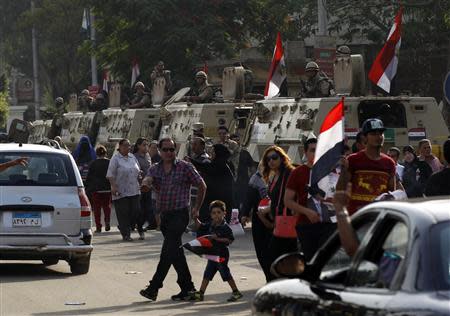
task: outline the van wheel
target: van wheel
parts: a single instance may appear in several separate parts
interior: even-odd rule
[[[59,260],[60,259],[43,259],[42,261],[45,266],[49,266],[58,264]]]
[[[78,258],[70,260],[69,263],[71,272],[75,275],[79,275],[88,273],[90,265],[90,254],[87,256],[82,258]]]

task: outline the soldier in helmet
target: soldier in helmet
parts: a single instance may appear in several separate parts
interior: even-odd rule
[[[171,74],[170,70],[165,70],[165,66],[163,61],[159,61],[157,65],[154,68],[151,74],[150,79],[151,77],[152,87],[154,84],[156,79],[162,76],[165,80],[166,85],[165,86],[167,93],[171,90],[172,85],[171,78]]]
[[[307,79],[301,81],[301,86],[300,90],[299,97],[326,97],[330,96],[334,94],[334,90],[333,83],[325,74],[321,72],[317,63],[312,61],[308,62],[305,68],[305,75]]]
[[[50,130],[48,136],[51,139],[61,134],[63,118],[63,114],[68,112],[67,111],[66,106],[64,103],[64,99],[61,97],[57,97],[55,100],[55,111],[52,118],[52,122]]]
[[[86,89],[82,90],[82,91],[78,100],[78,110],[84,113],[88,112],[93,111],[93,99],[89,94],[89,90]]]
[[[203,71],[198,71],[200,72],[197,72],[195,77],[197,84],[197,91],[198,91],[197,95],[192,96],[188,96],[184,99],[187,101],[197,103],[206,103],[211,102],[214,95],[214,91],[211,86],[208,82],[207,78],[207,74]]]
[[[145,85],[140,81],[138,81],[135,85],[135,89],[136,91],[133,98],[129,103],[129,108],[144,108],[149,107],[151,106],[151,102],[150,95],[145,90]]]
[[[102,93],[98,93],[100,94],[97,94],[95,99],[93,107],[95,111],[100,111],[104,110],[108,108],[108,105],[106,101],[105,97]]]

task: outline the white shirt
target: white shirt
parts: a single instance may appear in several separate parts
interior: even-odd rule
[[[130,152],[127,156],[123,156],[121,153],[117,153],[111,158],[108,169],[106,177],[108,178],[112,178],[115,180],[119,194],[116,196],[112,195],[112,200],[116,200],[125,197],[139,195],[140,193],[140,187],[138,179],[140,174],[140,167],[138,162],[134,155],[133,156]]]
[[[396,166],[396,172],[398,176],[400,181],[403,181],[404,166],[401,165],[397,163]]]

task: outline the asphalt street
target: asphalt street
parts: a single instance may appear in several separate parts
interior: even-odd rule
[[[264,284],[264,276],[260,269],[254,252],[250,229],[246,228],[246,235],[236,238],[230,249],[231,254],[230,267],[237,284],[244,296],[240,301],[230,303],[226,301],[232,292],[227,283],[222,282],[218,273],[209,286],[203,302],[172,302],[170,296],[179,293],[175,271],[172,267],[156,302],[150,302],[139,295],[139,290],[145,287],[155,270],[159,257],[162,240],[161,232],[154,231],[146,233],[146,241],[137,241],[137,233],[133,233],[134,242],[130,243],[122,242],[117,228],[113,227],[112,231],[95,235],[90,271],[87,275],[75,276],[71,275],[67,262],[61,261],[56,265],[47,267],[36,261],[0,261],[0,316],[21,315],[33,315],[37,316],[50,315],[100,315],[104,314],[129,315],[249,315],[251,299],[258,288]],[[186,252],[188,262],[196,288],[200,286],[206,260]],[[193,238],[191,234],[184,234],[184,240],[188,241]]]

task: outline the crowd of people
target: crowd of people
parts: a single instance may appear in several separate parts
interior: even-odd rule
[[[177,145],[173,139],[163,138],[158,142],[139,137],[134,145],[126,139],[120,140],[117,151],[109,160],[106,156],[106,148],[100,145],[95,150],[87,137],[83,137],[73,153],[91,201],[97,233],[111,230],[111,200],[114,205],[120,233],[124,242],[133,242],[131,231],[136,230],[140,240],[144,239],[146,230],[160,230],[164,238],[159,263],[149,285],[139,294],[154,301],[172,264],[178,275],[177,281],[181,290],[179,294],[172,296],[173,300],[203,300],[206,287],[217,271],[233,290],[230,300],[237,300],[242,296],[235,284],[228,266],[230,255],[227,247],[234,241],[233,233],[228,226],[233,208],[239,208],[241,222],[244,226],[250,221],[256,256],[268,283],[277,277],[271,273],[271,265],[281,255],[302,250],[306,260],[310,260],[320,247],[337,228],[345,205],[347,217],[367,204],[379,199],[409,198],[450,194],[450,167],[450,139],[442,147],[447,166],[446,168],[433,153],[431,142],[427,138],[419,141],[417,151],[413,146],[393,147],[383,153],[385,127],[380,119],[369,119],[364,122],[352,148],[345,145],[342,158],[329,175],[316,185],[311,185],[310,176],[314,161],[317,138],[308,138],[303,145],[303,164],[294,165],[286,152],[277,145],[269,146],[264,152],[257,168],[250,155],[239,143],[238,135],[231,135],[225,126],[217,127],[218,141],[209,147],[203,133],[202,126],[198,126],[189,142],[188,157],[177,159]],[[194,286],[187,261],[182,248],[182,236],[189,229],[198,230],[198,235],[207,234],[221,248],[225,262],[208,262],[199,292]],[[344,199],[341,193],[337,204],[333,204],[334,192],[347,192]]]

